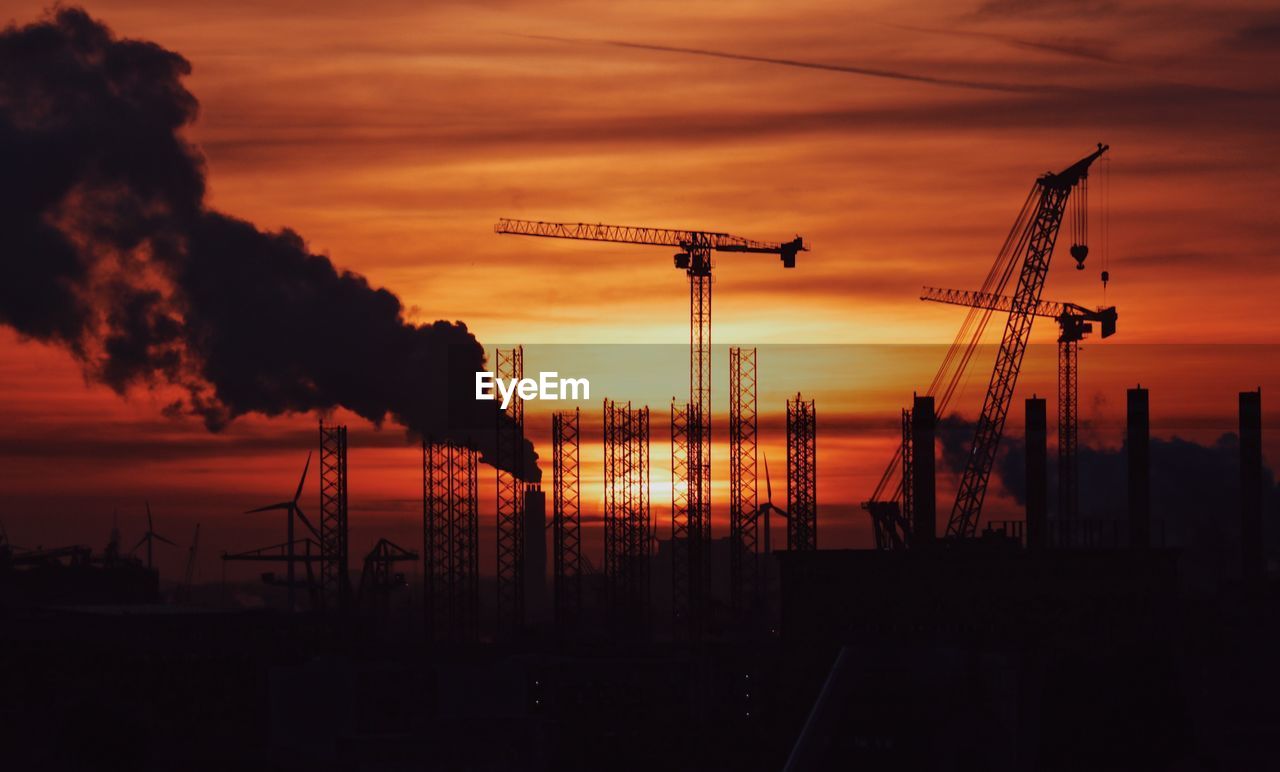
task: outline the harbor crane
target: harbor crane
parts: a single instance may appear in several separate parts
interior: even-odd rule
[[[808,249],[800,236],[785,242],[759,241],[721,232],[579,223],[545,222],[503,218],[495,226],[495,233],[551,238],[667,247],[679,250],[674,256],[674,267],[685,272],[689,280],[690,306],[690,389],[688,425],[688,562],[677,558],[674,579],[678,587],[687,566],[690,608],[700,608],[709,580],[703,555],[710,542],[711,388],[711,300],[713,253],[777,254],[784,268],[795,268],[797,254]],[[691,612],[690,623],[696,632],[701,623],[699,612]]]

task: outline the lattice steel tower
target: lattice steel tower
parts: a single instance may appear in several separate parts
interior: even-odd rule
[[[320,568],[320,602],[325,609],[346,608],[350,599],[350,587],[348,557],[347,437],[347,426],[326,426],[322,421],[319,426],[320,460],[320,520],[319,524]]]
[[[552,419],[553,465],[553,537],[554,610],[556,626],[562,629],[573,624],[580,618],[582,607],[582,559],[580,535],[580,410],[576,408],[571,412],[556,412]]]
[[[757,349],[730,348],[730,385],[729,444],[731,603],[735,612],[740,612],[761,601],[758,546],[757,438],[758,432],[757,391]]]
[[[788,550],[802,551],[816,550],[816,419],[813,400],[805,401],[798,392],[795,399],[787,401],[787,455],[788,507],[787,536]]]
[[[523,461],[524,457],[523,402],[518,395],[513,395],[509,405],[499,418],[496,437],[497,495],[496,501],[497,551],[497,631],[501,634],[510,634],[522,628],[525,620],[524,517]],[[519,380],[523,378],[523,348],[519,346],[507,350],[495,349],[495,374],[497,378]]]
[[[650,481],[649,452],[649,411],[647,407],[635,408],[604,400],[604,431],[605,571],[610,605],[622,627],[645,628],[649,596],[648,572],[651,540],[649,491]]]
[[[423,453],[425,586],[424,591],[424,608],[428,637],[435,639],[457,641],[474,641],[478,639],[479,625],[477,479],[477,452],[454,444],[423,442]]]

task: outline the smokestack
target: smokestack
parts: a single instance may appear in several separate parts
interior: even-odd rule
[[[0,322],[27,338],[62,347],[79,363],[87,379],[122,393],[159,387],[176,398],[163,409],[168,416],[196,415],[214,432],[246,413],[272,416],[346,409],[377,425],[394,420],[414,435],[465,444],[494,462],[494,421],[506,421],[496,402],[474,400],[474,374],[486,368],[484,348],[461,321],[417,321],[397,295],[335,265],[289,228],[271,232],[208,206],[204,157],[186,138],[199,106],[183,81],[191,66],[182,56],[150,42],[121,39],[81,9],[60,8],[38,24],[0,28],[0,236]],[[536,454],[526,441],[521,466],[530,482],[538,479]]]
[[[936,538],[935,444],[935,432],[936,424],[933,397],[915,395],[914,399],[911,420],[912,446],[912,491],[914,503],[913,541],[917,545],[931,544]]]
[[[1239,393],[1239,412],[1241,511],[1242,572],[1245,581],[1258,581],[1264,576],[1265,568],[1262,527],[1262,461],[1261,438],[1261,389]]]
[[[537,625],[549,620],[547,597],[546,515],[545,494],[538,484],[526,485],[524,493],[524,568],[525,590],[525,614],[528,624]]]
[[[1127,441],[1128,467],[1128,501],[1131,549],[1144,549],[1150,547],[1150,525],[1151,521],[1150,498],[1149,400],[1147,389],[1139,387],[1127,390]]]
[[[1046,399],[1033,397],[1026,400],[1025,413],[1025,443],[1026,507],[1025,516],[1026,542],[1028,550],[1041,550],[1046,546],[1047,508],[1047,422]]]

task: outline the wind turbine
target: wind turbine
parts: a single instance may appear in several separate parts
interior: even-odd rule
[[[771,529],[770,512],[776,512],[782,516],[784,520],[789,519],[789,514],[784,510],[774,505],[772,499],[771,482],[766,454],[764,454],[764,463],[766,474],[766,501],[757,507],[757,516],[764,514],[764,552],[766,556],[771,554]]]
[[[134,552],[145,542],[147,546],[147,558],[146,565],[148,570],[151,570],[153,566],[153,541],[158,540],[171,546],[177,546],[175,543],[163,536],[154,532],[152,516],[148,500],[146,503],[147,521],[147,530],[139,541],[131,551],[131,555]]]
[[[288,597],[289,612],[295,611],[295,554],[294,521],[296,516],[317,539],[320,535],[302,511],[298,502],[304,487],[312,454],[309,451],[306,462],[293,499],[249,510],[245,514],[259,513],[269,511],[282,510],[286,512],[287,530],[286,550]]]

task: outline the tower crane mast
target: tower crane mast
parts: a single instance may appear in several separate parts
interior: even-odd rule
[[[1116,332],[1117,314],[1115,306],[1092,309],[1076,304],[1041,300],[1029,312],[1035,316],[1055,318],[1059,326],[1058,349],[1058,484],[1059,495],[1058,518],[1065,520],[1074,519],[1078,512],[1078,344],[1088,334],[1093,332],[1093,323],[1099,323],[1101,338],[1108,338]],[[1006,312],[1013,309],[1013,298],[992,293],[923,287],[920,300]]]
[[[696,636],[702,623],[700,608],[709,584],[703,553],[710,542],[711,386],[711,318],[712,252],[777,254],[785,268],[794,268],[797,254],[808,249],[799,236],[788,242],[759,241],[721,232],[580,223],[549,222],[502,218],[495,226],[495,233],[551,238],[671,247],[680,250],[674,257],[674,267],[687,273],[690,290],[690,395],[688,407],[688,578],[691,635]],[[675,572],[682,572],[687,568],[677,558]],[[674,583],[679,587],[682,578],[677,576]]]

